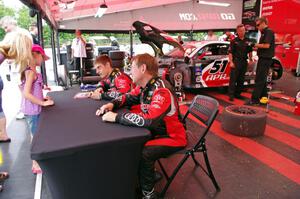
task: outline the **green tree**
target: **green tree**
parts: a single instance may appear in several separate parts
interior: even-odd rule
[[[43,25],[43,35],[44,43],[44,47],[51,47],[51,29],[49,25],[45,23],[45,25]]]
[[[36,17],[33,17],[33,18],[29,16],[29,8],[25,6],[23,6],[16,12],[18,25],[20,27],[28,30],[29,26],[34,22],[36,22]]]
[[[2,0],[0,0],[0,19],[5,16],[15,16],[14,13],[15,11],[11,8],[5,7]],[[4,30],[0,27],[0,40],[2,40],[5,34]]]

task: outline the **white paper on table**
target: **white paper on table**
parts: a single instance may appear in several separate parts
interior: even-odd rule
[[[74,97],[74,99],[78,99],[89,98],[90,94],[90,92],[81,92],[77,93]]]

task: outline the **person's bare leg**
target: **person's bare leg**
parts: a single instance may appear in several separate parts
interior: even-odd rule
[[[36,174],[42,173],[42,171],[38,163],[34,160],[32,162],[32,171],[35,175]]]
[[[0,139],[1,141],[6,140],[10,139],[9,138],[7,134],[6,127],[6,119],[7,118],[3,117],[1,118],[0,119]]]

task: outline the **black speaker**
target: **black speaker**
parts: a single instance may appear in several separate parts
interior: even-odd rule
[[[123,51],[109,51],[109,57],[113,60],[123,60],[125,57],[125,52]]]
[[[94,59],[87,59],[89,58],[85,59],[85,68],[87,69],[91,69],[92,68],[94,63]]]
[[[85,58],[89,59],[93,59],[94,57],[94,51],[86,51],[86,53],[87,57]]]

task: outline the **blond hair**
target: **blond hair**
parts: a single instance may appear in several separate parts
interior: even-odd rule
[[[0,53],[2,53],[6,59],[14,59],[15,63],[19,65],[20,65],[20,71],[18,72],[22,72],[27,67],[29,63],[32,58],[31,47],[32,49],[32,38],[28,36],[28,34],[24,31],[14,31],[6,34],[4,39],[0,43]]]
[[[17,26],[17,21],[13,18],[15,17],[9,16],[5,16],[1,18],[0,21],[0,26],[3,27],[6,25],[12,25]]]

